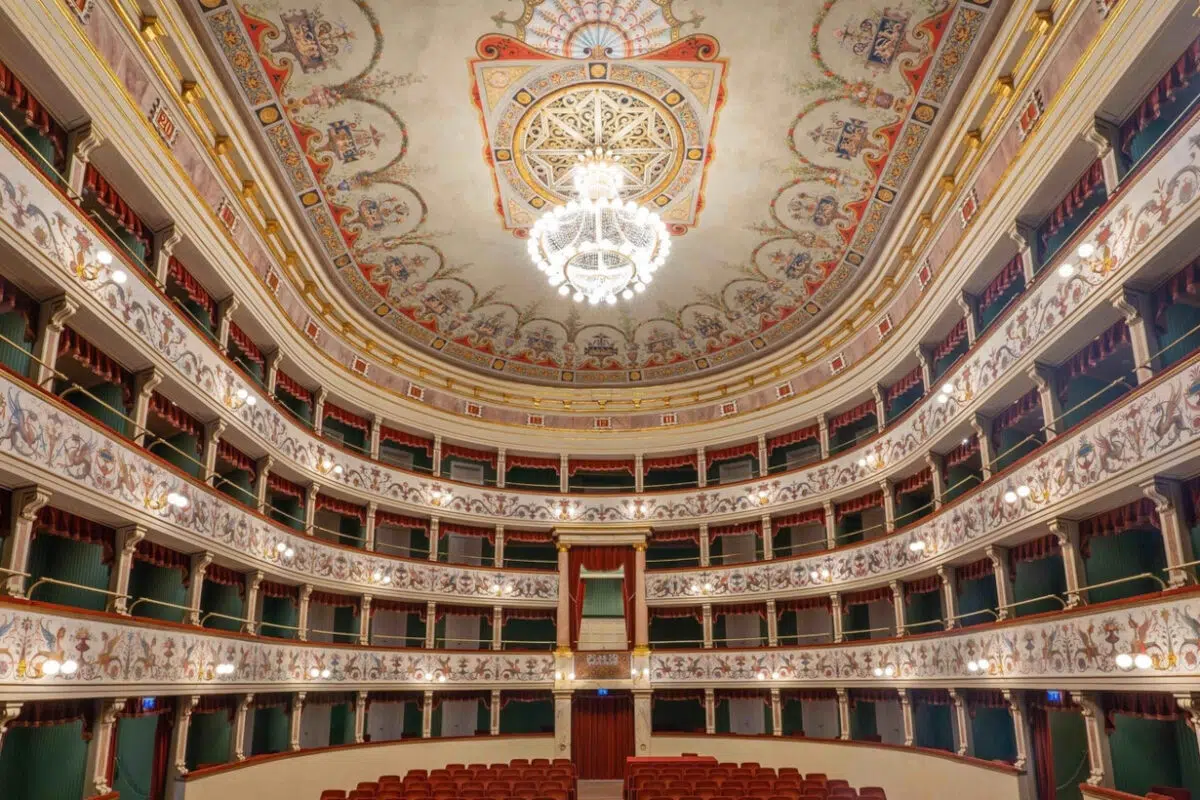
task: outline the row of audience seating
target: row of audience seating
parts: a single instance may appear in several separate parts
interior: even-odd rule
[[[378,781],[362,782],[353,790],[329,789],[321,793],[320,800],[576,800],[576,776],[574,765],[568,759],[515,759],[507,764],[451,764],[442,769],[427,770],[421,769],[411,770],[402,778],[397,775],[383,775]]]
[[[828,778],[824,773],[802,773],[795,767],[768,768],[758,764],[709,761],[698,759],[681,764],[666,760],[657,763],[652,761],[633,764],[627,773],[624,800],[886,800],[884,789],[877,787],[864,787],[856,791],[846,780]]]

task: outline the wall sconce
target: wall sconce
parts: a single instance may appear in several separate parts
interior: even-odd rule
[[[317,471],[324,475],[332,474],[340,476],[344,473],[344,468],[339,464],[334,462],[332,458],[327,455],[321,455],[318,460],[316,467]]]
[[[873,673],[875,677],[885,677],[889,678],[894,677],[897,673],[896,668],[890,664],[885,665],[874,668]]]
[[[927,543],[921,539],[916,539],[909,543],[908,548],[911,552],[919,554],[924,552],[927,548]]]
[[[633,519],[642,519],[649,518],[652,513],[652,504],[646,500],[631,500],[626,503],[626,513]]]
[[[559,501],[558,517],[562,520],[574,520],[578,515],[579,511],[579,507],[577,502],[573,500],[571,501]]]
[[[747,496],[752,504],[765,505],[769,504],[771,496],[768,486],[764,484],[756,489],[752,487],[747,490]]]
[[[51,677],[61,674],[65,676],[70,676],[76,673],[78,669],[78,663],[73,659],[68,658],[61,661],[54,658],[48,658],[42,664],[41,671],[44,676]]]
[[[294,549],[281,540],[275,544],[275,552],[284,560],[289,560],[294,557],[295,553]]]
[[[966,665],[969,672],[974,673],[986,672],[990,666],[990,662],[986,657],[981,657],[977,660],[971,660]]]
[[[75,265],[74,270],[77,277],[87,281],[93,281],[98,279],[107,271],[112,282],[122,286],[128,279],[128,274],[121,268],[111,269],[114,259],[113,254],[105,249],[98,250],[95,258],[96,264],[83,263]]]
[[[327,679],[331,677],[331,671],[327,668],[321,669],[315,666],[309,669],[308,674],[311,679]]]
[[[1007,490],[1003,496],[1004,503],[1013,504],[1020,499],[1028,498],[1031,494],[1031,490],[1029,486],[1022,484],[1013,489]]]
[[[391,583],[392,579],[390,574],[386,574],[381,570],[376,570],[372,575],[372,581],[383,585],[387,585]]]
[[[257,404],[257,397],[250,392],[247,388],[241,387],[235,391],[233,397],[229,400],[228,405],[235,410],[240,409],[243,405],[253,407]]]
[[[858,459],[857,463],[860,468],[880,469],[884,464],[884,460],[878,453],[872,452]]]
[[[809,575],[811,580],[815,582],[820,581],[829,580],[831,576],[830,570],[826,567],[823,567],[818,570],[812,570]]]
[[[1118,654],[1115,658],[1115,662],[1118,667],[1123,670],[1130,670],[1135,668],[1139,670],[1146,670],[1157,667],[1154,660],[1148,653],[1141,652],[1135,655],[1127,653]]]
[[[503,586],[497,583],[494,583],[489,587],[492,594],[499,596],[502,595],[511,595],[515,590],[513,584],[504,584]]]
[[[165,499],[168,506],[181,510],[187,509],[190,505],[190,501],[184,494],[177,492],[168,492]]]
[[[960,402],[967,402],[972,399],[973,393],[969,389],[961,390],[952,382],[948,382],[943,384],[935,399],[940,404],[946,404],[952,398]],[[963,439],[963,444],[967,443],[967,439]]]
[[[429,500],[432,505],[442,507],[449,505],[453,498],[452,493],[449,489],[443,489],[439,486],[435,485],[429,489]]]
[[[714,589],[714,586],[711,582],[707,581],[702,584],[694,582],[690,585],[689,589],[690,593],[695,595],[698,594],[708,595],[712,593]]]
[[[214,671],[217,676],[227,676],[232,674],[235,670],[235,665],[227,662],[223,663],[217,664]]]

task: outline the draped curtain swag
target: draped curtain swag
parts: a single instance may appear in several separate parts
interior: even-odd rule
[[[236,323],[231,321],[229,328],[230,339],[239,349],[248,360],[260,367],[264,366],[264,357],[262,351],[240,327]]]
[[[192,713],[197,714],[225,713],[232,720],[237,708],[238,700],[236,695],[200,695],[199,700]]]
[[[793,431],[768,438],[767,443],[767,449],[769,455],[779,448],[788,446],[803,441],[819,439],[819,426],[815,424]]]
[[[748,521],[750,522],[735,523],[727,525],[709,527],[709,535],[710,541],[715,541],[719,538],[727,536],[741,535],[749,533],[759,534],[761,531],[761,523],[758,521]]]
[[[305,701],[306,705],[350,705],[352,706],[356,704],[356,692],[308,692]]]
[[[835,689],[784,689],[780,691],[781,700],[795,702],[809,702],[836,701],[838,697]]]
[[[203,308],[211,315],[215,312],[216,304],[212,296],[206,289],[184,266],[176,257],[172,256],[168,258],[168,276],[177,282],[191,300]]]
[[[937,575],[933,575],[903,583],[903,594],[906,602],[912,603],[916,595],[932,593],[940,591],[941,587],[941,578]]]
[[[427,607],[426,603],[420,603],[399,601],[382,598],[374,598],[371,603],[370,612],[371,617],[380,612],[390,612],[416,615],[423,623],[426,619]]]
[[[993,278],[984,289],[979,298],[979,304],[981,308],[986,308],[1007,291],[1010,286],[1019,278],[1023,277],[1023,266],[1022,257],[1020,253],[1007,263]]]
[[[327,401],[324,406],[324,415],[328,418],[332,419],[346,426],[367,432],[370,428],[370,421],[363,417]]]
[[[206,569],[204,577],[206,581],[221,585],[238,587],[239,595],[244,596],[246,583],[244,574],[228,567],[211,563]]]
[[[181,433],[199,437],[202,432],[202,427],[199,422],[157,391],[153,391],[150,398],[149,410],[176,430]]]
[[[182,574],[183,585],[188,585],[190,578],[191,556],[153,542],[142,540],[137,545],[133,554],[134,559],[159,567],[179,570]]]
[[[1062,364],[1058,373],[1060,380],[1059,392],[1060,396],[1065,394],[1068,380],[1075,377],[1088,374],[1095,366],[1114,353],[1120,347],[1129,343],[1130,339],[1127,323],[1122,319],[1101,334]]]
[[[776,611],[777,615],[781,615],[790,611],[796,612],[813,609],[819,609],[829,612],[831,609],[831,599],[827,596],[813,597],[780,600],[776,600]]]
[[[268,487],[272,492],[293,497],[299,500],[304,500],[305,489],[299,485],[288,480],[274,473],[268,473],[267,478]]]
[[[253,460],[248,456],[237,449],[226,441],[222,439],[218,443],[217,455],[218,459],[225,461],[236,469],[245,471],[249,473],[253,482],[256,473],[255,464]]]
[[[876,491],[834,505],[835,521],[840,521],[845,515],[871,508],[883,506],[883,496],[881,491]]]
[[[60,337],[58,348],[58,356],[68,355],[83,366],[89,369],[92,373],[110,383],[121,385],[124,389],[127,402],[131,393],[128,373],[119,363],[100,350],[70,327],[65,326]]]
[[[460,702],[473,701],[478,702],[489,708],[491,705],[491,690],[470,690],[468,691],[440,692],[433,695],[432,708],[437,709],[445,702]]]
[[[675,689],[671,690],[657,690],[652,693],[652,704],[656,704],[661,701],[664,702],[694,702],[703,703],[705,700],[705,694],[703,690],[686,689]]]
[[[501,695],[501,709],[505,708],[511,703],[530,703],[551,702],[554,695],[550,692],[530,690],[502,690]]]
[[[122,228],[135,238],[144,244],[149,252],[150,237],[144,224],[138,216],[118,194],[108,181],[98,172],[92,164],[88,162],[85,171],[83,190],[92,194],[99,205],[111,214]]]
[[[483,528],[447,521],[441,523],[439,530],[440,534],[445,535],[453,534],[477,538],[485,538],[490,544],[495,542],[495,528]]]
[[[410,529],[419,529],[428,531],[430,526],[429,520],[416,518],[381,510],[376,512],[376,522],[377,526],[386,526]]]
[[[514,608],[504,607],[502,610],[502,620],[542,620],[555,619],[557,612],[555,608]]]
[[[1020,543],[1009,550],[1010,568],[1015,572],[1016,565],[1023,562],[1031,562],[1058,555],[1060,554],[1061,546],[1057,537],[1052,534]]]
[[[694,468],[697,466],[697,458],[695,453],[681,455],[663,456],[648,458],[643,459],[643,474],[649,473],[652,470],[659,469],[663,470],[668,469],[685,468],[683,467]]]
[[[1160,529],[1160,519],[1151,499],[1144,499],[1107,511],[1084,520],[1079,523],[1080,554],[1085,558],[1090,554],[1090,541],[1093,537],[1114,536],[1129,530],[1151,527]]]
[[[857,605],[865,605],[880,601],[885,601],[890,604],[893,600],[893,596],[890,588],[885,586],[843,594],[841,600],[841,604],[843,608],[847,608]]]
[[[368,710],[373,703],[387,703],[406,704],[410,702],[420,705],[423,703],[423,697],[421,693],[417,692],[395,691],[369,691],[366,700],[366,706]]]
[[[558,475],[561,465],[560,459],[551,457],[544,457],[513,454],[506,454],[506,469],[517,468],[540,469],[552,470]]]
[[[634,612],[633,603],[634,596],[635,552],[632,547],[606,546],[577,546],[570,549],[568,557],[568,576],[567,591],[571,592],[570,639],[573,646],[578,646],[584,602],[585,582],[581,575],[584,568],[590,571],[613,571],[621,568],[625,577],[622,588],[627,646],[631,646],[633,635]]]
[[[903,479],[896,483],[895,488],[895,494],[898,497],[904,494],[915,492],[930,484],[932,480],[932,475],[931,468],[927,467],[913,475]]]
[[[279,692],[274,693],[255,693],[252,702],[253,708],[260,709],[279,707],[290,708],[294,695],[289,693]]]
[[[959,588],[965,582],[994,576],[994,565],[990,558],[986,557],[970,563],[957,567],[955,571],[956,579],[956,584]]]
[[[434,450],[434,445],[433,441],[401,430],[381,425],[380,436],[382,442],[389,442],[419,450],[424,450],[427,456],[432,458]]]
[[[277,370],[276,375],[276,388],[284,391],[296,399],[308,404],[312,403],[312,395],[311,391],[301,385],[287,374],[281,370]]]
[[[498,454],[494,451],[489,452],[443,442],[442,449],[442,459],[454,458],[487,464],[496,469]]]
[[[749,689],[745,690],[733,689],[716,689],[714,692],[714,698],[717,704],[733,700],[757,700],[766,705],[770,705],[770,694],[768,691],[754,690]]]
[[[1111,732],[1115,726],[1115,716],[1119,714],[1146,719],[1165,721],[1174,721],[1180,717],[1181,712],[1171,693],[1147,692],[1106,692],[1101,695],[1104,710],[1106,731]]]
[[[1156,320],[1160,322],[1163,315],[1168,307],[1176,302],[1182,297],[1196,298],[1198,291],[1200,285],[1200,259],[1193,262],[1167,280],[1155,291],[1153,301]]]
[[[714,617],[736,615],[755,615],[764,619],[766,618],[766,607],[765,603],[747,603],[745,604],[735,604],[713,605],[712,612]]]
[[[1017,425],[1020,421],[1033,412],[1042,410],[1039,392],[1035,387],[998,414],[994,419],[992,425],[993,437],[1001,431]]]
[[[902,377],[895,383],[885,389],[884,395],[886,407],[890,410],[894,400],[922,383],[922,372],[919,365],[909,373]]]
[[[932,361],[937,362],[953,351],[967,336],[967,321],[965,317],[952,327],[945,338],[933,348],[932,355]]]
[[[1097,159],[1093,164],[1088,167],[1077,182],[1048,216],[1040,235],[1043,246],[1051,236],[1063,228],[1072,215],[1082,208],[1096,190],[1104,186],[1103,166],[1101,160]]]
[[[435,612],[435,621],[440,621],[447,616],[468,617],[473,617],[490,616],[490,608],[479,606],[464,606],[445,604],[437,604]]]
[[[316,507],[320,510],[327,510],[343,516],[354,517],[365,523],[367,512],[366,507],[358,505],[330,496],[318,494],[316,501]]]
[[[945,459],[945,464],[947,468],[954,467],[969,460],[974,455],[979,452],[979,441],[977,435],[972,434],[966,443],[957,446],[946,454]]]
[[[869,702],[873,703],[882,702],[898,702],[898,696],[895,690],[891,690],[871,688],[851,688],[848,692],[848,697],[852,708],[858,702]]]
[[[77,541],[101,545],[103,552],[103,563],[109,563],[113,557],[115,542],[115,531],[111,528],[50,506],[43,506],[38,513],[38,520],[33,534],[40,532],[71,539]]]
[[[828,420],[828,429],[831,435],[841,428],[848,426],[876,413],[876,405],[873,399],[864,402],[853,408],[838,414]]]
[[[1179,59],[1154,86],[1136,109],[1122,126],[1120,133],[1121,150],[1128,155],[1134,138],[1159,118],[1162,106],[1173,101],[1178,90],[1186,87],[1200,69],[1200,38],[1193,42]]]
[[[345,595],[322,591],[313,591],[310,596],[310,604],[316,604],[334,608],[345,608],[349,607],[354,609],[354,616],[358,617],[360,610],[360,597]]]
[[[949,692],[945,689],[910,689],[908,694],[913,705],[950,705],[952,702]]]
[[[16,719],[9,723],[9,727],[44,727],[70,724],[78,720],[83,723],[83,740],[90,740],[94,721],[95,704],[93,700],[81,699],[77,700],[54,700],[27,702],[23,704]]]
[[[298,587],[264,580],[260,584],[259,592],[265,597],[270,597],[280,599],[290,599],[295,606],[298,602]]]
[[[702,609],[698,607],[674,606],[667,607],[650,607],[649,612],[651,617],[663,619],[683,619],[690,618],[698,621],[702,619]]]
[[[771,520],[774,533],[785,528],[796,527],[811,524],[823,524],[825,520],[824,510],[819,508],[795,513]]]
[[[712,450],[706,450],[705,457],[705,468],[711,468],[715,462],[731,460],[747,456],[757,456],[758,448],[756,441]]]
[[[0,313],[18,312],[24,320],[26,328],[25,333],[25,338],[32,341],[35,337],[34,324],[38,314],[38,307],[36,303],[13,284],[0,275]],[[0,64],[0,70],[4,66]]]
[[[505,541],[509,543],[534,543],[547,544],[552,542],[552,537],[551,532],[547,531],[525,530],[506,530],[504,534]]]
[[[16,110],[22,112],[26,124],[52,140],[56,153],[60,158],[64,155],[66,147],[66,131],[49,113],[7,66],[0,62],[0,95],[8,99]]]
[[[968,689],[963,691],[964,701],[971,712],[980,708],[987,708],[1009,710],[1009,704],[1005,699],[1001,690],[995,689]]]
[[[590,472],[622,472],[634,474],[634,460],[584,460],[568,459],[568,477],[573,477],[581,471]]]

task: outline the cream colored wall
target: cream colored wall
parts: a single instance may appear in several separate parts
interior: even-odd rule
[[[823,772],[831,777],[847,779],[853,787],[879,786],[885,789],[888,800],[927,800],[934,797],[953,797],[968,789],[971,800],[1016,800],[1019,796],[1018,775],[972,763],[911,750],[799,739],[724,736],[690,737],[656,735],[651,738],[651,754],[657,756],[676,756],[686,752],[713,756],[722,761],[753,762],[772,767],[793,766],[804,772]]]
[[[474,737],[466,739],[424,740],[338,748],[293,756],[268,759],[261,762],[191,778],[175,796],[179,800],[232,800],[236,798],[258,798],[279,797],[291,800],[317,800],[322,789],[333,788],[353,789],[360,781],[374,780],[385,774],[404,775],[408,770],[418,768],[431,769],[444,767],[448,763],[490,763],[507,762],[515,758],[553,758],[553,736],[519,736],[515,737]]]

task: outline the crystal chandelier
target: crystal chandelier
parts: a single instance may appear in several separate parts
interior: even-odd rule
[[[668,229],[657,214],[631,201],[622,201],[619,195],[625,179],[617,156],[596,146],[579,156],[579,164],[573,169],[573,184],[577,198],[544,214],[532,227],[528,247],[531,258],[562,296],[571,295],[576,302],[616,304],[618,296],[627,300],[645,289],[670,252]]]

